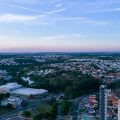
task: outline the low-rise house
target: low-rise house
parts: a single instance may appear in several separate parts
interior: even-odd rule
[[[4,76],[3,79],[7,81],[11,80],[13,77],[9,75],[8,76]]]

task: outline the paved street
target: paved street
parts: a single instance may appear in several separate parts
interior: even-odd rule
[[[0,120],[25,120],[19,117],[18,116],[19,113],[23,111],[28,109],[32,109],[32,110],[39,104],[43,102],[47,101],[53,97],[57,99],[58,96],[64,93],[60,93],[60,94],[53,96],[48,96],[40,100],[34,100],[30,102],[32,103],[28,106],[24,108],[17,110],[14,111],[1,116],[0,115]]]
[[[25,120],[19,117],[15,117],[15,116],[18,116],[19,113],[25,110],[27,110],[27,109],[32,109],[35,108],[40,102],[43,102],[46,101],[48,99],[48,97],[40,100],[40,101],[34,101],[34,102],[32,102],[32,104],[30,106],[23,108],[19,110],[15,110],[16,111],[10,112],[10,113],[0,116],[0,120],[12,120],[13,119],[15,120],[16,119],[16,120],[19,120],[20,119],[20,120]],[[15,117],[15,118],[14,117]],[[11,119],[10,119],[11,118]],[[18,119],[17,119],[18,118]]]
[[[24,120],[24,119],[17,116],[16,116],[14,117],[12,117],[4,120]]]
[[[77,120],[78,116],[78,112],[79,100],[75,100],[74,103],[72,111],[72,120]]]

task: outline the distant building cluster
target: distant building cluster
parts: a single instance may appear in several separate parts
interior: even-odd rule
[[[79,112],[79,116],[78,119],[81,120],[81,119],[84,120],[120,120],[120,99],[116,93],[117,92],[110,90],[112,89],[107,89],[107,86],[105,85],[101,85],[99,89],[99,98],[98,95],[92,94],[94,95],[89,95],[82,98],[83,99],[79,102],[79,106],[78,108]]]
[[[6,81],[8,81],[12,79],[12,76],[10,74],[9,76],[6,70],[0,70],[0,79],[2,79]]]
[[[12,65],[18,65],[18,62],[17,64],[13,58],[9,58],[7,59],[1,59],[0,61],[0,65],[9,65],[7,66]]]
[[[84,74],[87,74],[99,79],[103,79],[106,83],[110,83],[116,81],[120,79],[120,62],[119,58],[118,60],[103,60],[96,58],[92,58],[86,59],[88,58],[80,59],[82,58],[78,58],[74,59],[69,59],[69,61],[64,63],[53,63],[48,66],[55,68],[60,68],[61,70],[70,71],[80,71]]]
[[[48,69],[44,70],[36,71],[31,71],[27,73],[28,76],[32,75],[44,77],[47,75],[49,75],[55,73],[55,70],[53,69]]]

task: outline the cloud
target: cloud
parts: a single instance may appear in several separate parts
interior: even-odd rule
[[[43,0],[8,0],[11,2],[16,3],[29,4],[37,4],[40,3],[38,4],[43,3]]]
[[[88,1],[90,0],[84,1],[81,0],[81,2],[78,0],[75,4],[74,8],[77,10],[78,8],[79,10],[80,15],[82,12],[82,14],[85,13],[86,14],[87,12],[87,14],[102,13],[112,12],[116,12],[120,11],[120,7],[119,9],[120,4],[120,0],[94,0]]]
[[[62,5],[62,3],[58,3],[54,6],[57,7],[61,7]]]
[[[113,11],[120,12],[120,7],[118,8],[109,9],[108,11]]]
[[[49,4],[53,4],[62,0],[9,0],[12,2],[26,4],[44,4],[48,3]]]
[[[6,13],[4,14],[0,14],[0,23],[23,23],[29,25],[53,25],[57,23],[64,22],[72,22],[72,24],[75,23],[85,23],[93,25],[106,25],[110,23],[108,22],[102,21],[98,21],[94,20],[84,17],[68,17],[56,15],[48,14],[50,15],[43,15],[45,14],[37,15],[28,15],[14,14]]]
[[[11,7],[17,8],[30,11],[32,12],[36,12],[40,14],[40,13],[44,13],[44,12],[37,10],[31,9],[29,8],[16,5],[3,3],[0,3],[2,5],[8,6]]]
[[[77,0],[73,2],[70,0],[71,1],[55,0],[20,0],[22,1],[16,0],[10,0],[10,3],[2,2],[0,2],[1,5],[3,5],[16,8],[29,11],[32,12],[34,12],[38,14],[54,14],[54,15],[58,13],[62,12],[69,9],[70,8],[75,9],[77,5],[78,7],[79,5],[79,9],[80,11],[78,12],[88,13],[92,13],[109,12],[113,12],[120,11],[120,8],[113,8],[114,5],[120,3],[120,1],[118,0],[98,0],[83,2],[85,1],[77,1]],[[53,8],[51,9],[53,10],[40,11],[42,10],[33,9],[26,7],[20,6],[16,4],[15,3],[15,2],[19,4],[19,2],[26,3],[34,3],[32,4],[36,3],[36,5],[42,3],[43,3],[45,4],[41,6],[48,5]],[[57,8],[59,9],[56,9]]]
[[[6,50],[10,51],[13,50],[13,51],[17,50],[19,51],[24,50],[26,51],[31,49],[31,50],[35,51],[35,49],[39,51],[50,50],[55,50],[60,49],[61,52],[62,49],[66,49],[70,48],[69,49],[74,46],[78,46],[79,44],[76,45],[75,43],[79,41],[79,40],[82,41],[84,36],[81,35],[81,33],[74,33],[70,34],[64,34],[52,35],[36,37],[37,38],[30,37],[26,39],[27,38],[16,36],[18,37],[10,36],[6,36],[8,37],[2,36],[4,37],[0,36],[0,43],[1,41],[0,47],[0,51],[2,50]],[[32,41],[34,40],[34,42],[30,42]],[[75,42],[72,41],[74,40]]]
[[[0,22],[26,22],[31,21],[36,19],[35,16],[29,16],[23,15],[9,14],[1,14],[0,17]]]
[[[55,14],[63,11],[69,8],[71,6],[62,8],[56,9],[54,11],[54,9],[50,11],[42,11],[34,9],[28,8],[29,7],[24,7],[12,4],[0,3],[2,5],[3,5],[16,8],[29,11],[34,12],[38,14]],[[60,4],[59,3],[59,5],[60,5]]]
[[[45,12],[45,13],[50,14],[54,14],[62,12],[68,9],[66,8],[60,8],[62,9],[53,10],[49,12]]]
[[[116,12],[120,12],[120,7],[116,7],[118,8],[108,8],[98,9],[95,11],[90,12],[92,13],[103,13]]]
[[[85,36],[81,35],[81,33],[76,33],[72,34],[68,34],[60,35],[48,36],[42,37],[39,39],[46,40],[54,40],[67,39],[79,39],[84,37]]]
[[[69,1],[69,2],[67,1],[66,3],[61,0],[51,0],[52,4],[55,4],[51,7],[55,6],[53,7],[55,8],[50,11],[45,11],[45,10],[43,11],[29,8],[16,5],[12,4],[0,3],[2,5],[3,5],[16,8],[29,11],[34,12],[36,13],[33,15],[27,15],[21,14],[23,15],[15,14],[8,13],[2,14],[0,16],[0,22],[24,22],[30,24],[48,25],[52,25],[59,22],[63,22],[64,20],[64,22],[83,23],[87,23],[97,25],[105,25],[109,23],[105,21],[102,21],[91,19],[84,17],[78,16],[78,15],[75,17],[70,16],[58,15],[58,13],[60,13],[66,10],[67,10],[74,5],[76,5],[72,3],[74,2]],[[35,2],[45,2],[42,0],[32,0],[33,4]],[[112,11],[116,11],[120,10],[120,9],[112,9]],[[30,2],[27,0],[23,0],[20,2],[25,2],[23,1]],[[102,13],[102,10],[98,10],[98,11],[96,10],[95,12],[101,11]],[[18,0],[13,0],[14,2],[17,1],[18,3]],[[63,6],[64,3],[64,7],[60,7]],[[77,4],[76,1],[75,3]],[[56,9],[55,7],[56,5]]]

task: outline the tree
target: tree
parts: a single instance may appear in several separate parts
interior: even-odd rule
[[[42,115],[40,114],[38,114],[34,116],[33,119],[34,120],[42,120]]]
[[[13,105],[9,103],[7,105],[7,109],[12,109],[13,107]]]
[[[26,101],[22,101],[21,106],[24,107],[28,106],[30,104]]]
[[[0,101],[2,101],[6,96],[6,95],[2,93],[1,95],[0,93]]]
[[[37,116],[34,116],[33,120],[44,120],[42,119],[49,120],[55,120],[50,112],[44,112],[46,113],[42,113],[35,115]]]
[[[57,103],[55,101],[52,105],[52,110],[48,112],[46,112],[40,113],[35,116],[34,116],[33,120],[40,120],[44,119],[51,120],[55,120],[56,118],[58,107],[57,108]]]
[[[56,117],[58,108],[57,103],[53,103],[52,107],[52,111],[51,111],[53,119],[57,118]]]
[[[52,105],[57,101],[52,97],[49,101],[48,103],[51,105]]]
[[[6,98],[9,98],[10,97],[10,93],[6,93]]]
[[[71,102],[64,100],[61,104],[61,111],[63,115],[66,115],[69,111],[71,106]]]
[[[31,112],[26,110],[25,112],[24,110],[22,114],[24,115],[22,116],[29,117],[31,116]]]

